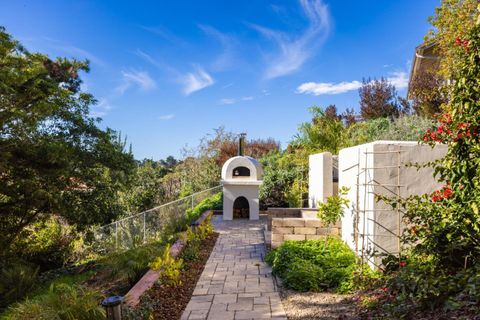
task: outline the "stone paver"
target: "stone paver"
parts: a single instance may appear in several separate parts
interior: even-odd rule
[[[255,319],[287,319],[269,267],[264,260],[265,253],[264,226],[267,220],[263,217],[258,221],[241,220],[223,221],[221,216],[214,216],[212,221],[216,230],[220,235],[194,291],[193,295],[181,318],[186,320],[195,319],[216,319],[220,320]]]

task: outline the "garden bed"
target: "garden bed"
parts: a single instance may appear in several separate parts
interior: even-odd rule
[[[158,282],[141,298],[141,302],[137,312],[141,314],[153,314],[153,319],[179,319],[191,298],[197,282],[201,275],[208,259],[214,247],[219,234],[214,232],[213,234],[201,242],[198,258],[194,260],[184,260],[183,269],[180,276],[181,284],[176,286]]]

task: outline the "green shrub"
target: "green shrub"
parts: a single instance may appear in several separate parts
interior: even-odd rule
[[[211,222],[211,214],[200,224],[202,225],[197,226],[196,230],[194,231],[190,228],[187,229],[186,236],[186,240],[187,240],[185,248],[182,251],[182,259],[189,261],[193,261],[199,259],[199,253],[201,242],[205,239],[212,235],[213,231],[213,226]]]
[[[198,219],[198,218],[201,214],[207,210],[218,210],[222,209],[223,205],[223,194],[224,193],[220,192],[216,194],[203,200],[196,206],[192,209],[192,208],[186,210],[186,214],[187,218],[191,221]]]
[[[111,278],[117,278],[126,279],[130,285],[134,285],[144,274],[148,270],[148,266],[151,261],[163,251],[164,247],[164,242],[156,242],[143,246],[125,251],[112,253],[103,259],[101,261],[105,268],[111,270]]]
[[[266,260],[272,267],[273,273],[282,278],[285,286],[300,291],[320,291],[328,289],[335,289],[342,292],[348,291],[352,280],[352,275],[356,267],[355,256],[348,246],[338,239],[331,238],[327,248],[325,240],[290,241],[286,241],[278,248],[272,251],[267,255]]]
[[[30,300],[28,299],[21,303],[16,304],[11,307],[3,317],[6,320],[56,319],[63,320],[88,320],[105,319],[105,314],[104,309],[100,306],[101,295],[95,291],[82,286],[76,285],[59,284],[50,286],[49,291],[42,295],[36,297]]]
[[[341,187],[338,191],[338,195],[328,197],[325,203],[321,202],[317,203],[319,208],[317,216],[320,220],[328,226],[334,224],[338,221],[343,217],[343,209],[344,207],[348,208],[350,200],[346,197],[350,188],[345,187]]]
[[[74,247],[74,242],[76,235],[73,228],[56,217],[51,217],[45,220],[36,222],[26,227],[18,237],[12,247],[12,254],[20,258],[40,266],[41,270],[47,270],[60,267],[70,260]]]
[[[3,265],[0,271],[0,308],[3,308],[7,306],[11,303],[19,300],[24,297],[33,290],[38,279],[38,275],[39,267],[34,267],[27,263],[20,261],[16,261]]]
[[[170,250],[171,246],[167,245],[164,250],[161,256],[159,256],[151,263],[149,265],[153,270],[160,271],[161,276],[160,281],[164,281],[163,282],[173,286],[181,285],[180,274],[183,264],[183,259],[176,259],[170,255]]]
[[[414,115],[405,115],[394,119],[393,121],[386,118],[379,118],[352,125],[349,129],[349,145],[353,146],[378,140],[390,140],[413,141],[417,141],[432,124],[432,120],[430,119]]]

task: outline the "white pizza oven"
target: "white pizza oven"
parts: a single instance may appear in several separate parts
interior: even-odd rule
[[[239,156],[233,157],[226,161],[222,168],[222,176],[221,174],[223,189],[223,220],[231,220],[235,218],[247,218],[251,220],[259,220],[259,188],[262,183],[263,173],[263,169],[260,163],[255,159],[251,157],[243,155],[243,142],[244,136],[242,134],[239,144]]]

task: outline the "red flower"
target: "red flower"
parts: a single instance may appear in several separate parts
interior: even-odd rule
[[[403,261],[399,263],[400,268],[403,268],[407,266],[407,263],[404,261]]]
[[[442,124],[437,128],[437,132],[441,134],[442,133],[443,133],[445,128],[444,124]]]
[[[468,123],[459,123],[457,126],[458,129],[465,129],[469,127],[471,125]]]
[[[459,46],[462,44],[462,41],[458,36],[455,41],[455,44]]]
[[[442,192],[441,194],[440,190],[437,190],[433,192],[431,197],[433,202],[437,202],[442,200],[443,199]]]
[[[453,193],[452,189],[450,187],[446,187],[443,191],[443,198],[447,199],[451,197]]]
[[[447,123],[451,123],[453,121],[449,113],[445,113],[444,116],[444,122]]]

